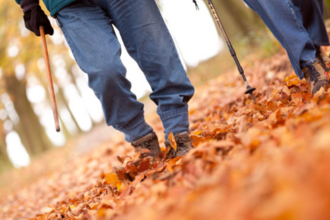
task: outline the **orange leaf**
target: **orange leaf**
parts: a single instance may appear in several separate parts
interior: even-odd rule
[[[202,132],[198,130],[199,131],[196,131],[192,134],[195,135],[200,135]]]
[[[277,99],[279,94],[278,89],[276,88],[272,91],[271,96],[276,99]]]
[[[138,171],[137,167],[130,161],[131,162],[128,162],[125,168],[125,173],[128,173],[132,178],[133,176],[133,178],[137,175]]]
[[[143,158],[141,162],[139,168],[138,166],[138,171],[141,172],[143,172],[150,169],[151,166],[150,161],[149,159],[145,158]]]
[[[286,83],[289,88],[293,86],[298,86],[298,85],[300,82],[299,78],[294,78],[292,79],[291,79]]]
[[[166,167],[167,167],[167,168],[169,172],[173,172],[173,167],[179,164],[179,162],[180,164],[182,160],[180,160],[184,157],[181,156],[179,157],[177,157],[173,159],[170,161],[169,162]]]
[[[105,179],[106,183],[114,187],[120,188],[122,182],[119,179],[117,175],[118,174],[112,173],[107,174],[105,175]]]
[[[285,85],[282,91],[282,93],[284,93],[288,96],[292,95],[291,94],[291,93],[288,87],[286,86]]]
[[[92,210],[96,209],[99,204],[100,203],[91,203],[87,206],[89,206],[91,210]]]
[[[202,136],[198,135],[191,135],[191,139],[195,142],[201,142],[206,140],[206,138]]]
[[[174,136],[172,132],[170,132],[168,136],[168,138],[170,142],[171,147],[176,151],[177,151],[177,143]]]
[[[277,109],[276,111],[269,116],[269,120],[273,123],[275,124],[276,123],[280,122],[282,119],[282,114],[281,109]]]
[[[125,160],[126,157],[124,156],[117,156],[117,159],[123,164]]]
[[[131,186],[135,188],[137,184],[141,182],[145,177],[145,175],[144,174],[140,174],[136,176],[135,179],[131,184]]]

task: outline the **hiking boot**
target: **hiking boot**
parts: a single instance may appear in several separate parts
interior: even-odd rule
[[[190,150],[194,148],[193,146],[189,135],[188,132],[183,132],[178,134],[177,134],[174,136],[177,144],[177,152],[175,152],[173,148],[171,149],[170,154],[171,156],[172,154],[173,158],[183,156],[187,154]],[[170,143],[169,142],[165,142],[166,147],[170,147]]]
[[[161,151],[158,139],[155,133],[153,132],[135,141],[130,144],[136,149],[134,150],[141,152],[141,156],[143,157],[147,157],[150,156],[154,158],[156,158],[159,154]]]
[[[329,73],[330,71],[330,59],[328,55],[320,48],[322,47],[316,47],[316,57],[318,61],[326,72]]]
[[[321,64],[317,62],[317,63],[311,65],[302,69],[303,70],[306,81],[309,83],[310,89],[313,95],[323,87],[326,88],[329,84],[329,77],[327,73],[324,69]]]

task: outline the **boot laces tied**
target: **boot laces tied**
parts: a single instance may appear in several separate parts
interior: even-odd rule
[[[318,82],[318,78],[320,77],[320,74],[317,70],[314,65],[311,65],[309,69],[308,70],[309,76],[310,74],[311,81],[315,81],[315,83]]]

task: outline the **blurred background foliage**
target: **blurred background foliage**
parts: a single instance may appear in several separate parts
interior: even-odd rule
[[[25,29],[21,8],[12,0],[0,0],[0,99],[0,173],[15,167],[22,167],[35,158],[56,146],[62,146],[69,140],[89,131],[98,124],[104,123],[100,105],[95,98],[92,91],[88,89],[86,75],[79,69],[70,53],[55,19],[51,19],[55,32],[54,36],[48,38],[48,44],[58,107],[59,109],[62,132],[59,134],[55,132],[49,98],[43,56],[39,38]],[[262,22],[260,18],[240,0],[212,0],[226,28],[228,33],[239,53],[239,58],[242,59],[252,51],[256,52],[257,48],[261,48],[260,56],[269,56],[278,50],[279,46]],[[187,65],[188,73],[194,85],[200,85],[215,77],[230,68],[235,67],[225,47],[218,55],[202,63],[196,67]],[[18,163],[11,161],[10,156],[19,150],[24,151]],[[330,18],[330,12],[326,9],[325,18]],[[79,117],[90,118],[86,121],[80,121]],[[330,0],[325,1],[330,5]],[[201,0],[197,3],[202,4]]]
[[[0,22],[0,37],[1,41],[0,48],[0,120],[0,171],[12,167],[12,163],[10,163],[6,146],[11,140],[14,145],[20,145],[24,146],[28,154],[32,157],[40,154],[50,149],[56,145],[61,145],[64,141],[52,141],[49,134],[53,131],[51,121],[44,118],[49,118],[50,104],[48,97],[47,81],[42,51],[39,38],[25,29],[21,8],[13,1],[2,0],[0,11],[1,15]],[[76,85],[77,76],[73,75],[75,64],[69,53],[58,28],[55,28],[55,33],[48,42],[54,78],[56,92],[56,96],[59,108],[70,114],[67,118],[71,118],[74,125],[71,124],[71,133],[67,126],[62,126],[62,133],[64,137],[55,135],[52,139],[62,140],[78,134],[82,131],[78,125],[68,105],[69,99],[64,93],[66,86]],[[17,132],[21,142],[17,141],[17,135],[12,135],[12,138],[8,138],[7,134],[13,131]],[[65,74],[64,80],[59,81],[57,75]],[[53,26],[56,27],[55,20],[52,19]],[[62,125],[63,124],[63,117],[61,117]],[[74,72],[79,75],[79,71]]]

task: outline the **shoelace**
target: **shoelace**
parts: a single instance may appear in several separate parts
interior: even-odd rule
[[[315,81],[315,83],[318,82],[318,78],[320,77],[320,74],[317,70],[314,65],[312,65],[308,68],[308,72],[310,76],[311,81]]]

